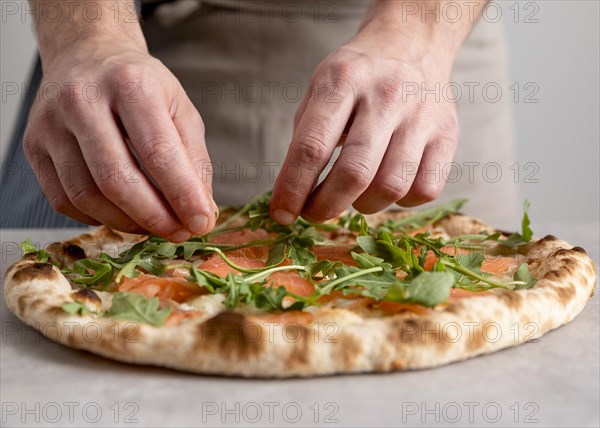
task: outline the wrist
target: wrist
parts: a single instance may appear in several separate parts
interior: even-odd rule
[[[39,51],[43,69],[51,68],[60,63],[67,57],[82,61],[89,57],[108,56],[112,53],[130,50],[148,54],[147,46],[136,15],[127,17],[124,13],[131,7],[135,13],[134,3],[129,0],[121,0],[113,2],[98,2],[85,0],[74,3],[65,2],[56,4],[62,8],[58,14],[59,18],[45,16],[44,0],[33,0],[32,5],[35,16],[35,26]]]
[[[378,49],[396,53],[401,56],[404,61],[420,62],[432,60],[449,71],[459,49],[476,21],[487,1],[477,2],[477,6],[472,2],[458,2],[443,0],[420,2],[397,0],[381,0],[373,2],[371,7],[357,34],[357,38],[369,38],[378,41]],[[450,19],[445,12],[448,3],[452,3],[452,8],[460,8],[460,19]]]
[[[376,53],[384,57],[396,59],[409,64],[418,64],[425,70],[435,71],[439,78],[449,78],[458,49],[443,41],[439,41],[428,32],[407,34],[396,27],[383,26],[378,23],[362,26],[362,28],[349,43],[353,47],[362,51]]]

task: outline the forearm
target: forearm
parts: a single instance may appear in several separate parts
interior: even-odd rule
[[[428,0],[424,1],[376,0],[372,4],[362,25],[360,31],[372,32],[381,34],[382,46],[387,45],[391,50],[401,46],[403,59],[421,60],[423,56],[429,55],[446,58],[452,60],[489,0],[456,1],[452,0]]]
[[[84,0],[56,2],[52,0],[29,0],[30,5],[34,11],[35,17],[35,30],[37,34],[39,50],[43,65],[50,63],[61,54],[67,52],[79,44],[91,41],[97,46],[121,46],[125,49],[132,47],[143,50],[147,50],[146,43],[135,12],[135,5],[133,0],[98,1],[92,0]]]

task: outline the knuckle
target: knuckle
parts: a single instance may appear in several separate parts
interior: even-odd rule
[[[377,85],[376,91],[378,102],[382,107],[384,111],[390,110],[399,106],[402,102],[402,82],[398,79],[391,78],[384,81],[379,85]]]
[[[138,234],[143,234],[144,230],[136,223],[132,220],[130,219],[125,221],[125,223],[120,223],[114,227],[115,229],[120,230],[124,232]]]
[[[90,101],[85,99],[82,95],[73,94],[75,95],[62,95],[58,101],[60,110],[67,116],[72,117],[79,118],[83,118],[87,116],[90,108]]]
[[[163,225],[169,220],[169,215],[165,211],[161,210],[154,210],[149,212],[145,212],[140,218],[138,224],[147,230],[160,234],[163,228]]]
[[[362,189],[367,187],[370,183],[372,178],[372,167],[365,158],[354,157],[353,158],[347,159],[340,165],[340,171],[344,182],[348,184],[353,189],[357,188],[357,187]]]
[[[51,206],[55,211],[64,215],[68,215],[71,205],[70,201],[64,193],[61,192],[54,195],[48,196],[48,201]]]
[[[321,222],[329,220],[338,216],[340,212],[333,210],[328,206],[322,207],[324,206],[313,206],[307,214],[306,216],[316,222]]]
[[[27,129],[31,130],[33,129],[37,132],[38,130],[56,122],[58,118],[59,113],[58,109],[54,106],[48,103],[41,103],[31,108],[30,119],[28,122]],[[61,97],[66,99],[66,96]]]
[[[87,208],[98,195],[98,194],[94,189],[87,185],[74,184],[65,190],[69,198],[73,204],[77,207]]]
[[[28,128],[25,133],[23,139],[23,148],[25,156],[31,161],[35,159],[36,155],[39,153],[38,144],[38,139],[35,137],[33,132]]]
[[[198,112],[195,112],[196,119],[197,125],[197,131],[201,136],[205,136],[206,132],[206,127],[204,122],[202,118]]]
[[[311,87],[313,91],[317,88],[320,94],[326,99],[334,100],[340,97],[355,97],[359,91],[357,87],[361,77],[360,67],[346,60],[335,59],[328,62],[316,71],[311,80]],[[310,94],[313,99],[315,94]]]
[[[143,164],[148,168],[155,169],[161,169],[172,164],[177,158],[177,146],[168,140],[170,140],[166,135],[154,134],[153,135],[147,136],[140,140],[138,144],[140,159]]]
[[[188,184],[181,184],[176,188],[174,192],[165,191],[171,204],[178,207],[184,207],[189,206],[192,202],[200,200],[198,193],[198,185],[191,178],[185,182]]]
[[[143,77],[144,72],[139,65],[127,63],[122,63],[124,64],[119,64],[114,67],[111,74],[114,82],[122,84],[124,83],[139,82]]]
[[[413,190],[411,188],[411,192],[416,199],[423,202],[430,202],[438,198],[442,190],[442,186],[435,184],[428,184],[416,183]]]
[[[322,126],[319,131],[317,126],[302,131],[297,137],[296,140],[297,147],[300,155],[300,159],[309,164],[320,163],[327,158],[328,148],[326,141],[326,136],[322,131]]]
[[[439,139],[441,143],[446,144],[457,144],[459,139],[460,129],[457,121],[455,118],[448,120],[441,123],[439,131],[440,135]]]
[[[328,76],[332,82],[340,85],[345,87],[349,84],[357,79],[359,74],[359,67],[352,63],[348,61],[344,60],[334,60],[328,64]]]
[[[376,184],[378,190],[381,194],[384,199],[388,201],[396,201],[402,199],[408,192],[408,186],[406,181],[395,175],[389,175],[384,178]]]
[[[98,187],[103,194],[107,196],[111,199],[120,198],[122,193],[122,187],[119,183],[119,173],[117,170],[110,168],[106,168],[104,172],[95,176],[95,180]]]

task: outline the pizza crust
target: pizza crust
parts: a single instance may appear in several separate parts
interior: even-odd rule
[[[300,320],[246,315],[229,311],[188,319],[175,326],[154,327],[129,321],[117,321],[107,318],[69,315],[60,308],[62,304],[73,300],[73,292],[68,281],[56,267],[27,257],[11,266],[5,275],[4,294],[7,307],[25,323],[37,329],[51,339],[73,348],[87,350],[106,357],[130,363],[157,365],[190,372],[261,378],[304,377],[342,373],[380,372],[429,368],[492,352],[538,338],[547,332],[569,322],[581,312],[596,287],[596,268],[584,250],[550,236],[528,244],[525,257],[537,282],[533,289],[511,291],[502,290],[475,297],[462,299],[424,315],[401,314],[379,318],[364,318],[349,310],[327,308],[308,311]],[[102,226],[71,240],[49,245],[48,252],[56,259],[72,262],[81,256],[92,257],[109,248],[118,253],[145,237],[119,233]],[[493,230],[475,218],[461,215],[452,215],[438,223],[452,236]],[[380,215],[372,220],[383,221],[393,214]],[[85,250],[83,254],[75,246]]]

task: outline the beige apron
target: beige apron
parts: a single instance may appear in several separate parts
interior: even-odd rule
[[[195,2],[183,0],[160,5],[151,16],[145,18],[143,27],[150,49],[178,78],[202,116],[206,127],[206,139],[213,166],[213,186],[217,204],[240,204],[254,194],[271,189],[291,139],[294,114],[315,68],[323,58],[354,35],[368,7],[369,1],[247,1]],[[517,187],[510,168],[515,158],[506,65],[506,50],[501,23],[490,24],[482,21],[478,23],[457,58],[452,78],[454,89],[447,87],[443,92],[457,100],[461,130],[461,143],[454,164],[450,166],[441,165],[438,174],[450,181],[441,200],[459,197],[470,197],[468,211],[491,222],[505,222],[517,215]],[[503,92],[499,100],[495,91],[499,86]]]

